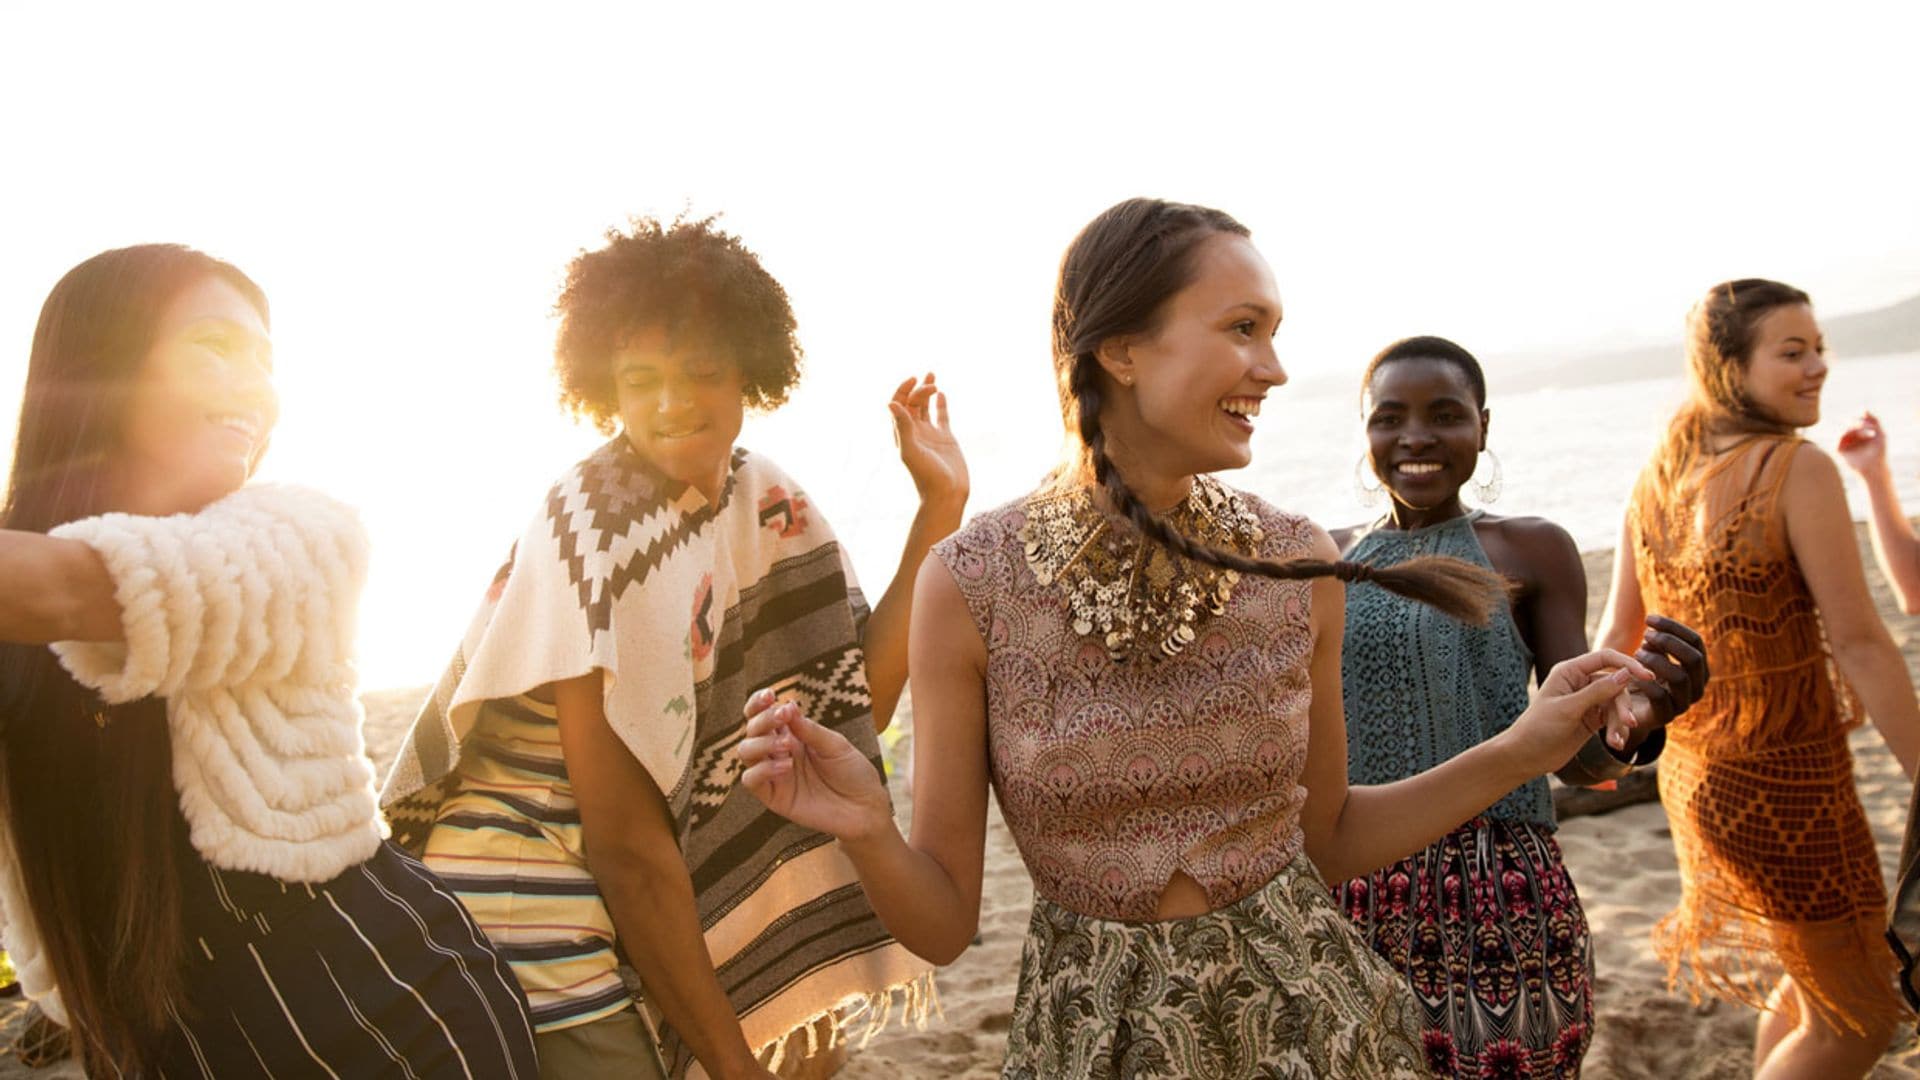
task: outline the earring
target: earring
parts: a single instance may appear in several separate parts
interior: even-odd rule
[[[1480,505],[1490,505],[1497,501],[1503,489],[1503,472],[1500,461],[1489,448],[1480,452],[1489,467],[1483,469],[1477,464],[1474,475],[1475,479],[1470,485],[1475,499]]]
[[[1364,507],[1373,507],[1381,502],[1385,490],[1383,485],[1379,484],[1371,468],[1369,455],[1363,454],[1357,461],[1354,469],[1353,484],[1356,500]]]

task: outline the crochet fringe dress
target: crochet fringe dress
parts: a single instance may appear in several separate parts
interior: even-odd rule
[[[1696,999],[1708,994],[1761,1008],[1780,975],[1791,975],[1818,1015],[1840,1030],[1905,1014],[1893,980],[1895,959],[1885,943],[1886,893],[1874,842],[1855,788],[1847,732],[1862,719],[1856,700],[1835,666],[1812,595],[1788,545],[1779,497],[1800,439],[1757,436],[1704,462],[1681,493],[1661,494],[1650,470],[1642,475],[1629,508],[1638,580],[1646,610],[1666,613],[1695,627],[1706,641],[1713,678],[1700,702],[1671,725],[1659,776],[1682,876],[1681,906],[1655,926],[1654,943],[1674,983],[1684,983]]]

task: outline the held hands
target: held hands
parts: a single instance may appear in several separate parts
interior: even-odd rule
[[[1884,432],[1876,416],[1870,412],[1863,412],[1860,418],[1840,437],[1837,447],[1839,455],[1846,464],[1864,477],[1886,468],[1886,441]]]
[[[1655,674],[1640,661],[1614,650],[1601,649],[1555,664],[1532,703],[1500,738],[1508,740],[1531,774],[1547,773],[1568,760],[1589,737],[1604,730],[1609,746],[1623,748],[1637,724],[1628,692],[1639,681],[1654,682]]]
[[[771,689],[754,692],[746,704],[747,728],[735,751],[743,768],[740,780],[767,808],[796,823],[849,842],[866,838],[892,825],[892,805],[884,782],[870,761],[844,737],[810,720],[796,704],[778,702]]]
[[[1636,725],[1626,744],[1615,748],[1622,750],[1633,749],[1649,735],[1689,709],[1701,698],[1710,679],[1705,644],[1698,634],[1688,626],[1665,616],[1651,615],[1646,618],[1647,629],[1634,658],[1653,672],[1655,680],[1638,684],[1630,691],[1630,706],[1635,713]]]
[[[923,503],[964,503],[969,490],[969,475],[962,451],[951,431],[945,394],[936,387],[934,374],[930,373],[922,378],[908,378],[896,389],[889,403],[896,445]]]

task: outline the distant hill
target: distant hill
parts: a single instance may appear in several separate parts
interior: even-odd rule
[[[1513,393],[1553,386],[1584,386],[1653,378],[1681,373],[1683,345],[1677,338],[1671,341],[1595,352],[1575,353],[1562,360],[1524,354],[1489,358],[1488,367],[1498,369],[1498,380],[1502,393]],[[1920,294],[1882,308],[1821,318],[1831,351],[1841,357],[1859,357],[1920,350]]]

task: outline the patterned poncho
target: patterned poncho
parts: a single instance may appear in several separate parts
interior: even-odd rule
[[[769,686],[879,761],[860,637],[867,610],[833,534],[792,481],[767,459],[737,449],[717,504],[660,474],[618,436],[572,469],[551,491],[473,621],[458,653],[414,724],[382,794],[399,841],[418,849],[455,780],[462,747],[483,704],[600,669],[609,724],[665,795],[689,870],[709,952],[750,1045],[758,1052],[817,1020],[832,1017],[834,1033],[857,1016],[870,1033],[883,1023],[897,993],[917,1019],[932,1002],[931,969],[887,936],[836,841],[772,814],[736,781],[745,700],[757,689]],[[669,1030],[666,1047],[676,1077],[695,1067],[683,1043]]]

